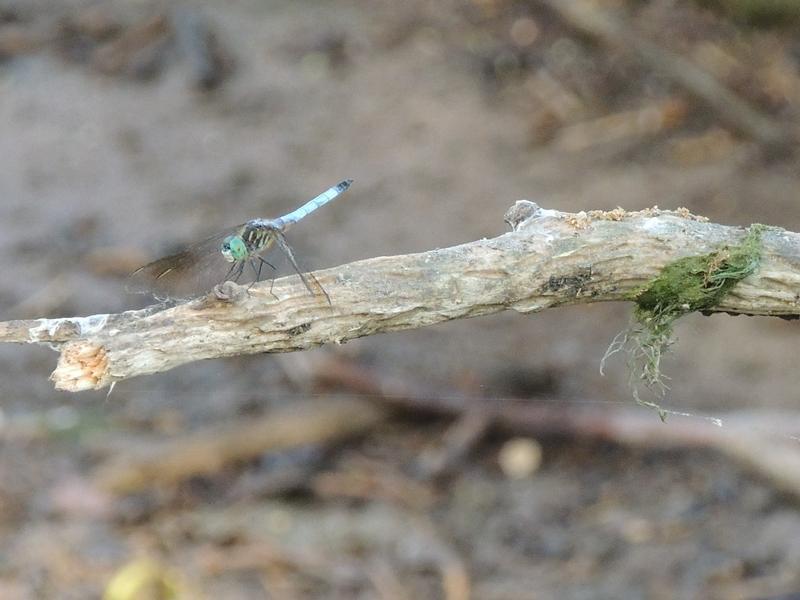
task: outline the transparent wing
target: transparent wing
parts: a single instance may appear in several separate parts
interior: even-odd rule
[[[244,227],[240,225],[225,230],[200,242],[196,243],[177,253],[161,258],[138,269],[130,275],[127,286],[128,291],[136,293],[152,293],[156,298],[163,299],[189,298],[206,292],[225,280],[227,275],[233,275],[232,263],[226,261],[220,251],[221,242],[225,237],[238,233]]]
[[[298,274],[306,288],[312,295],[324,298],[327,303],[331,304],[330,298],[325,290],[312,273],[304,271],[299,265],[289,244],[282,231],[276,230],[274,233],[274,238],[277,243],[295,271]]]

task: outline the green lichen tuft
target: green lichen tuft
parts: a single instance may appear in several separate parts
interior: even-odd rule
[[[707,310],[718,304],[727,293],[740,281],[758,269],[762,250],[762,235],[766,227],[755,223],[739,245],[725,247],[713,253],[680,259],[666,266],[658,276],[633,296],[636,306],[631,326],[615,338],[603,359],[603,364],[610,355],[623,350],[628,352],[632,394],[637,403],[657,409],[663,421],[667,414],[657,401],[665,397],[668,378],[661,372],[661,361],[674,341],[674,322],[689,312]],[[640,392],[643,387],[655,400],[649,401],[642,398]]]
[[[670,315],[680,316],[687,313],[707,309],[714,306],[740,281],[755,271],[758,266],[761,254],[761,239],[765,226],[757,224],[750,227],[748,233],[740,245],[723,249],[706,255],[680,259],[665,267],[659,276],[636,294],[637,312],[646,319],[657,315],[664,318]]]

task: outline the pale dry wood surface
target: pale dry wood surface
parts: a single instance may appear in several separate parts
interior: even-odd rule
[[[331,297],[331,304],[310,295],[296,276],[263,283],[247,288],[228,282],[199,299],[169,307],[77,318],[0,322],[0,341],[49,344],[61,354],[51,378],[59,390],[77,391],[102,388],[135,376],[164,371],[192,361],[244,354],[295,351],[379,333],[418,328],[454,319],[477,317],[510,309],[524,314],[562,305],[629,300],[666,265],[683,257],[710,253],[741,242],[747,229],[710,223],[683,210],[673,212],[650,209],[634,213],[617,210],[573,214],[541,209],[533,203],[519,200],[506,216],[514,231],[499,236],[417,254],[372,258],[314,273]],[[800,234],[770,227],[763,235],[763,251],[759,270],[739,283],[710,311],[795,318],[800,314]]]

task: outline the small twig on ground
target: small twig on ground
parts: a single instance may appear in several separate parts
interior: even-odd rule
[[[162,60],[164,54],[163,47],[169,40],[171,34],[168,17],[164,14],[158,14],[126,29],[121,35],[97,48],[93,54],[92,59],[94,67],[104,74],[115,75],[123,73],[140,77],[146,77],[152,75],[154,71],[158,70],[158,65]]]
[[[315,494],[323,498],[345,498],[372,501],[380,500],[417,511],[429,509],[435,502],[437,498],[435,493],[429,486],[392,471],[386,464],[382,463],[372,468],[366,466],[348,465],[344,468],[318,474],[311,482],[311,488]]]
[[[477,406],[466,409],[447,430],[442,437],[441,445],[435,448],[428,448],[418,457],[416,473],[424,480],[438,479],[457,468],[470,452],[480,441],[492,425],[492,416]]]
[[[95,475],[95,480],[102,489],[117,493],[130,493],[155,486],[171,485],[193,476],[211,474],[229,464],[254,458],[268,451],[275,451],[303,445],[328,444],[363,433],[385,418],[389,414],[380,408],[365,402],[349,399],[335,400],[323,403],[309,402],[294,405],[280,411],[273,411],[258,419],[249,418],[231,426],[215,428],[175,439],[148,449],[139,456],[125,455],[103,464]]]
[[[577,152],[605,144],[633,141],[641,142],[643,137],[661,134],[670,129],[678,127],[685,121],[687,110],[686,103],[679,98],[667,98],[636,109],[617,112],[593,119],[579,121],[561,128],[555,136],[552,144],[558,151]]]

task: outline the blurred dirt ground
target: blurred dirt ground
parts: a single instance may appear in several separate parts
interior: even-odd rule
[[[625,30],[697,64],[790,138],[775,144],[695,96],[624,43],[599,40],[541,2],[494,0],[332,2],[243,0],[186,3],[5,0],[0,3],[0,195],[1,319],[80,315],[142,307],[146,299],[124,293],[124,276],[138,265],[212,232],[252,217],[282,214],[345,176],[356,179],[352,191],[290,232],[307,266],[326,267],[365,257],[412,252],[501,234],[503,212],[520,197],[563,210],[684,206],[723,224],[762,222],[798,231],[798,159],[794,154],[800,101],[800,48],[793,5],[752,14],[735,2],[607,1],[592,4],[625,19]],[[738,436],[722,421],[728,455],[696,443],[670,441],[657,448],[573,422],[571,414],[634,415],[638,425],[659,417],[632,404],[623,360],[612,361],[604,378],[597,369],[610,340],[628,323],[630,306],[580,306],[528,316],[507,314],[363,340],[295,355],[248,357],[190,365],[165,374],[122,383],[110,394],[58,395],[47,380],[56,354],[34,347],[1,347],[0,598],[482,598],[764,598],[800,592],[800,522],[796,496],[732,457]],[[667,407],[699,416],[669,419],[661,431],[715,435],[716,426],[698,415],[727,416],[730,411],[796,409],[799,386],[797,322],[739,317],[686,318],[666,370],[673,378]],[[246,445],[240,427],[297,427],[300,443]],[[501,426],[480,407],[502,410],[509,402],[559,417]],[[797,431],[766,425],[759,436],[798,453]],[[326,406],[354,412],[344,433],[319,416]]]

